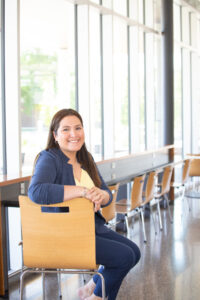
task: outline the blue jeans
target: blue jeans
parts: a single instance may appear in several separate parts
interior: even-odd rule
[[[139,249],[137,245],[127,238],[119,234],[112,230],[108,229],[101,233],[96,233],[96,262],[101,265],[99,271],[103,275],[105,280],[106,296],[108,296],[108,300],[115,300],[120,287],[122,282],[124,278],[131,268],[132,268],[137,264],[140,259],[141,254]],[[101,282],[100,276],[96,275],[92,278],[96,285],[94,292],[96,296],[102,297]]]

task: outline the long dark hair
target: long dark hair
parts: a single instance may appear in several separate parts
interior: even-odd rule
[[[70,116],[76,116],[80,121],[83,127],[83,121],[81,115],[76,111],[72,109],[63,109],[59,111],[53,116],[51,123],[50,124],[50,125],[46,149],[44,150],[48,150],[54,148],[58,148],[59,150],[59,146],[57,142],[55,141],[54,134],[57,134],[57,131],[60,125],[61,120],[65,117]],[[95,164],[91,154],[88,151],[86,147],[85,143],[84,143],[80,150],[77,153],[77,159],[78,161],[81,165],[88,173],[96,186],[99,187],[101,186],[101,182],[97,169],[96,164]]]

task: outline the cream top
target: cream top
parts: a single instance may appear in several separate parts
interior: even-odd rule
[[[82,169],[81,172],[81,176],[80,181],[76,178],[74,178],[75,180],[76,185],[78,186],[82,186],[87,188],[90,189],[95,186],[94,183],[89,175],[86,171]]]

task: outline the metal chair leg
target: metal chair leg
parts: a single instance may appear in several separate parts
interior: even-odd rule
[[[158,200],[157,204],[157,208],[159,220],[160,229],[162,232],[163,229],[161,215],[160,208],[160,204]]]
[[[129,238],[130,236],[130,232],[128,220],[128,216],[126,214],[125,216],[125,221],[127,229],[127,234]]]
[[[57,274],[58,280],[58,288],[59,294],[59,298],[62,298],[62,294],[61,283],[61,273],[59,273]]]
[[[23,300],[23,291],[24,287],[23,282],[23,277],[26,275],[22,273],[21,272],[20,279],[20,300]]]
[[[152,206],[150,204],[150,211],[153,222],[155,233],[156,236],[157,234],[157,232],[155,220],[153,214]]]
[[[172,217],[170,209],[168,196],[165,194],[164,197],[166,199],[167,207],[169,215],[171,225],[173,222]]]
[[[45,300],[45,274],[46,273],[42,272],[42,291],[43,295],[42,299]]]
[[[144,243],[146,243],[147,242],[146,233],[144,221],[143,209],[141,207],[140,211],[142,223],[144,238]]]

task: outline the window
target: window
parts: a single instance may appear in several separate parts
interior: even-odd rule
[[[179,5],[175,4],[174,3],[173,9],[174,13],[173,17],[174,27],[173,25],[174,33],[174,39],[177,41],[181,41],[181,10]]]
[[[0,175],[3,174],[3,138],[2,133],[3,123],[2,106],[2,80],[1,75],[3,74],[0,74],[0,88],[1,92],[0,97],[0,142],[1,140],[0,145]],[[1,48],[2,34],[2,30],[0,30],[0,50]],[[0,70],[2,70],[2,69],[1,52],[0,55]],[[1,11],[1,0],[0,2],[0,13]],[[2,23],[3,22],[0,22],[0,27]]]
[[[175,46],[174,51],[174,102],[174,143],[176,148],[177,154],[182,155],[182,78],[181,53],[181,49],[177,46]]]
[[[46,146],[47,137],[50,120],[57,110],[64,108],[75,108],[75,69],[74,64],[75,60],[74,55],[74,6],[66,1],[62,0],[54,0],[50,1],[46,0],[41,1],[37,0],[21,0],[21,21],[20,25],[21,30],[20,34],[21,38],[21,142],[23,170],[31,170],[35,156],[42,149]]]
[[[102,159],[102,131],[101,108],[101,92],[100,87],[101,89],[100,73],[101,75],[100,66],[100,19],[99,12],[92,8],[90,8],[89,17],[89,22],[90,26],[89,31],[89,51],[90,55],[89,59],[90,85],[90,113],[91,119],[90,126],[91,130],[90,131],[91,135],[90,137],[91,141],[91,145],[90,149],[96,161]]]
[[[113,48],[113,64],[114,94],[114,150],[115,156],[122,156],[128,154],[129,150],[128,139],[128,64],[127,41],[127,28],[126,24],[122,23],[118,18],[114,18],[114,22],[113,39],[114,43]]]

